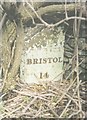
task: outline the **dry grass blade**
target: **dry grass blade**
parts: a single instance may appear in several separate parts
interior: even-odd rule
[[[21,86],[20,91],[18,90],[13,90],[14,92],[14,96],[6,101],[5,102],[4,106],[5,110],[5,113],[3,110],[3,118],[6,117],[10,116],[10,117],[14,116],[21,117],[19,116],[32,117],[34,118],[39,117],[43,117],[43,116],[48,118],[50,117],[61,118],[66,114],[68,113],[68,116],[66,117],[78,116],[79,113],[75,114],[76,112],[74,111],[78,111],[79,106],[78,105],[77,91],[81,83],[81,80],[77,86],[76,82],[76,78],[75,80],[71,82],[72,81],[59,81],[58,83],[53,82],[50,84],[51,83],[46,84],[44,83],[46,89],[43,90],[45,91],[39,91],[39,93],[32,92],[32,89],[34,86],[31,87],[31,89],[27,87],[23,86]],[[72,97],[68,94],[73,94]],[[66,89],[66,91],[63,90]],[[79,112],[82,113],[82,111]],[[35,87],[37,88],[36,85]],[[15,94],[16,92],[16,96]],[[72,112],[72,116],[71,114]],[[82,115],[84,115],[83,113]],[[59,89],[60,88],[62,89]]]
[[[63,99],[66,94],[70,89],[76,80],[76,79],[73,81],[72,82],[68,88],[67,88],[66,92],[64,92],[62,96],[60,98],[56,103],[56,105]]]
[[[26,109],[29,109],[32,104],[34,104],[34,103],[37,99],[37,97],[34,97],[29,104],[30,105],[28,105],[24,108],[22,112],[24,113],[28,110]]]
[[[50,110],[54,116],[54,117],[59,118],[58,114],[51,108],[51,106],[45,103],[45,104]]]
[[[69,100],[69,102],[67,104],[59,117],[60,119],[66,111],[69,106],[71,102],[71,100]],[[75,92],[74,90],[73,97],[76,93],[77,91],[78,93],[78,89],[80,85],[80,81],[79,83],[76,87]]]

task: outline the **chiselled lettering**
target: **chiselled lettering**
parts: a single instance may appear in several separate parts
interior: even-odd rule
[[[56,57],[52,58],[37,58],[31,59],[27,59],[27,63],[28,65],[35,64],[47,64],[54,63],[58,63],[62,62],[61,57]]]

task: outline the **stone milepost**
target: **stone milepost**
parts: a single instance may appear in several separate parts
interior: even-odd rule
[[[53,35],[53,33],[54,31],[47,29],[43,30],[40,34],[38,34],[34,37],[33,38],[29,44],[28,42],[28,44],[33,46],[29,46],[26,50],[24,50],[22,57],[20,68],[20,78],[22,81],[22,82],[30,84],[40,84],[41,82],[55,80],[53,81],[57,81],[61,79],[62,77],[63,67],[63,63],[64,47],[64,41],[65,37],[61,29],[58,28],[58,33],[56,32],[55,34],[57,35]],[[45,43],[45,47],[44,45]],[[26,49],[26,46],[25,47]]]

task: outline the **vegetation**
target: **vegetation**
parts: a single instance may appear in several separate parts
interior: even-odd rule
[[[2,93],[5,94],[6,103],[4,105],[4,109],[2,113],[2,118],[10,116],[10,118],[14,116],[15,118],[18,114],[18,117],[24,116],[29,117],[54,117],[58,118],[65,117],[72,118],[73,116],[78,117],[85,117],[85,114],[82,108],[82,105],[83,101],[80,95],[81,95],[80,88],[80,86],[82,90],[83,83],[80,81],[79,74],[79,66],[83,63],[84,59],[83,58],[80,62],[79,59],[79,45],[80,31],[82,22],[87,20],[86,17],[86,7],[85,2],[68,2],[66,1],[62,3],[63,2],[56,2],[58,3],[52,2],[46,2],[46,0],[42,2],[33,2],[33,0],[30,2],[27,1],[23,2],[2,2],[0,6],[2,10],[2,15],[0,23],[0,31],[3,30],[2,33],[2,58],[3,78]],[[71,61],[72,66],[72,70],[65,79],[72,79],[69,81],[61,81],[56,84],[54,89],[54,83],[48,83],[44,85],[40,85],[40,93],[38,96],[38,89],[37,85],[31,87],[29,86],[25,88],[25,84],[21,85],[18,75],[21,60],[21,56],[24,48],[24,43],[25,29],[26,27],[31,28],[33,28],[39,25],[44,29],[44,28],[48,28],[48,29],[65,26],[70,26],[70,20],[72,23],[72,29],[73,33],[71,35],[73,36],[74,40],[74,50],[73,55]],[[36,29],[38,30],[34,30],[30,37],[32,37],[38,32],[36,31],[40,32],[41,29]],[[58,87],[62,86],[63,83],[63,87],[59,91]],[[37,93],[35,93],[31,92],[32,90]],[[59,104],[61,100],[61,107]],[[47,101],[50,104],[46,104]],[[22,115],[20,112],[22,109]],[[64,71],[63,75],[66,72]],[[82,49],[86,49],[86,47]],[[17,88],[18,86],[18,90],[16,90]],[[28,113],[27,115],[27,111],[28,109]],[[18,104],[15,103],[18,102]],[[46,108],[47,112],[45,110]],[[50,18],[51,20],[48,19]],[[9,108],[10,105],[10,110]]]

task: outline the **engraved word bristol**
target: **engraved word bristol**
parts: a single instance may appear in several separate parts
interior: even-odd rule
[[[24,50],[24,52],[22,56],[22,61],[20,67],[20,77],[23,82],[30,83],[40,83],[41,81],[45,81],[58,80],[62,78],[61,74],[63,70],[63,62],[64,46],[64,41],[65,37],[63,32],[61,28],[57,28],[56,30],[50,30],[46,28],[32,38],[27,44],[29,44],[29,47],[28,45],[27,50]]]

